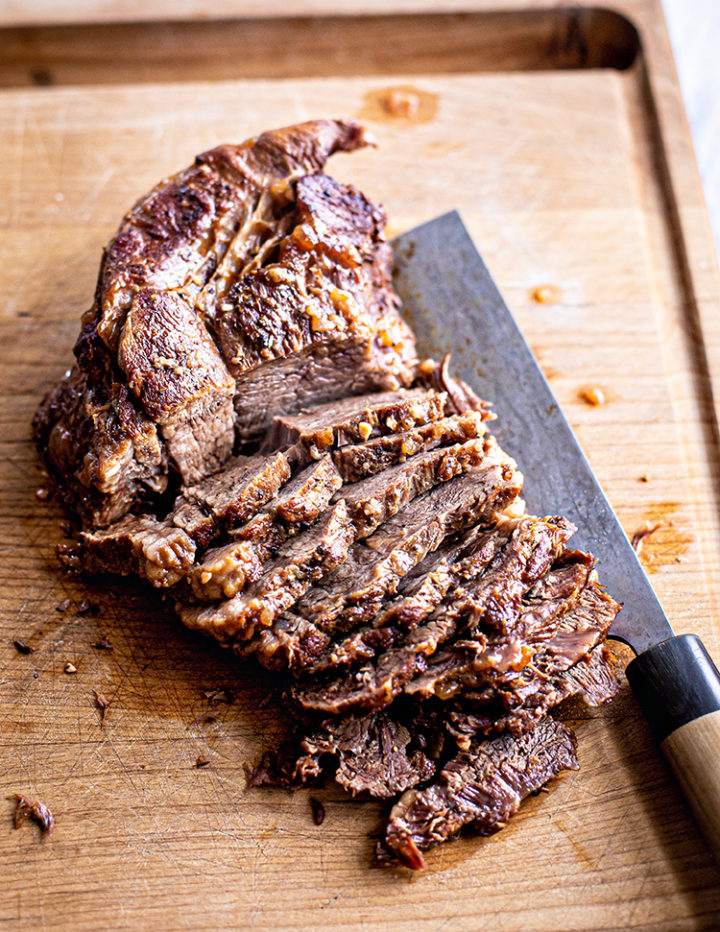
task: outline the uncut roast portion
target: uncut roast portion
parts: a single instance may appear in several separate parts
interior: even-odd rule
[[[620,606],[601,588],[592,556],[570,548],[574,527],[561,516],[532,517],[523,512],[521,473],[489,431],[490,407],[449,372],[449,360],[420,362],[391,285],[392,254],[383,234],[385,212],[357,190],[321,173],[328,155],[367,144],[363,128],[349,121],[316,121],[260,135],[240,146],[220,146],[157,187],[133,207],[105,252],[93,306],[84,319],[73,369],[48,395],[35,417],[35,436],[65,503],[85,526],[75,543],[60,547],[60,560],[70,573],[137,575],[173,602],[183,623],[216,639],[243,660],[283,672],[294,733],[251,772],[251,785],[298,786],[332,778],[352,794],[389,800],[391,807],[377,857],[416,869],[424,866],[423,850],[467,831],[485,835],[502,828],[526,797],[564,770],[578,768],[575,736],[549,713],[571,695],[597,706],[615,695],[618,683],[604,641]]]
[[[47,396],[34,420],[35,438],[66,500],[86,526],[105,526],[137,506],[151,505],[167,488],[194,484],[226,463],[235,446],[263,436],[275,414],[291,414],[305,406],[365,391],[403,387],[411,383],[416,362],[413,336],[399,315],[390,283],[392,255],[383,235],[385,213],[356,190],[321,173],[326,161],[334,152],[358,149],[369,142],[360,126],[353,122],[320,120],[265,133],[238,146],[224,145],[198,156],[192,166],[163,181],[132,207],[103,254],[93,305],[83,318],[72,370]]]

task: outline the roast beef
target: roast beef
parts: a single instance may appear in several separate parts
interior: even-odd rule
[[[410,384],[416,364],[413,336],[400,317],[390,282],[391,253],[382,235],[384,213],[359,193],[318,174],[330,154],[367,144],[362,129],[353,122],[317,121],[261,135],[240,146],[221,146],[198,157],[193,166],[160,183],[128,213],[104,255],[93,306],[85,316],[76,348],[77,364],[43,402],[34,422],[35,437],[67,503],[88,526],[105,526],[138,504],[148,508],[175,474],[182,486],[195,483],[227,461],[235,442],[261,435],[274,413],[289,413],[322,399]]]
[[[354,529],[348,518],[345,503],[341,500],[328,511],[313,527],[289,540],[279,548],[277,556],[263,567],[262,575],[249,587],[225,602],[208,605],[178,604],[177,609],[183,622],[189,627],[208,633],[224,643],[250,638],[258,628],[270,625],[283,611],[291,606],[314,582],[333,570],[345,560],[354,536]]]
[[[261,575],[263,566],[277,551],[282,543],[291,536],[314,523],[327,506],[342,482],[329,456],[325,456],[302,471],[284,486],[279,495],[249,521],[230,532],[231,542],[206,552],[187,574],[188,584],[194,598],[200,601],[218,601],[224,598],[231,598]]]
[[[481,438],[486,433],[481,412],[472,411],[462,415],[458,415],[421,425],[415,428],[398,433],[381,435],[364,443],[348,445],[339,448],[333,454],[334,461],[345,482],[354,483],[387,469],[418,453],[439,447]]]
[[[383,839],[377,847],[380,860],[396,860],[414,870],[426,865],[420,852],[456,836],[466,828],[476,834],[488,835],[500,830],[517,811],[523,799],[540,788],[564,770],[578,768],[575,737],[566,726],[547,718],[529,733],[519,737],[505,735],[489,740],[474,740],[443,767],[436,781],[423,790],[409,789],[392,808]]]
[[[60,547],[60,560],[69,568],[93,573],[104,572],[139,575],[158,587],[172,586],[185,577],[193,565],[197,551],[205,548],[213,538],[237,524],[245,522],[273,497],[290,475],[290,469],[284,454],[278,453],[270,456],[236,457],[219,473],[183,490],[166,518],[129,515],[107,528],[81,533],[77,545]]]
[[[317,121],[261,135],[240,146],[221,146],[198,157],[193,166],[162,182],[130,210],[104,254],[93,305],[85,316],[75,350],[77,363],[43,401],[35,420],[35,437],[67,503],[86,525],[75,546],[61,548],[61,559],[71,570],[138,575],[173,599],[181,620],[237,653],[285,674],[283,699],[295,722],[295,737],[256,769],[249,783],[297,786],[331,777],[351,793],[390,799],[400,793],[377,851],[381,859],[422,867],[422,851],[468,827],[483,834],[500,829],[526,796],[563,769],[575,767],[575,741],[568,729],[545,716],[571,694],[595,705],[613,696],[618,684],[603,642],[619,607],[599,586],[591,555],[566,549],[574,528],[564,518],[523,515],[522,475],[488,430],[489,405],[449,372],[449,359],[417,361],[414,337],[402,319],[391,281],[392,253],[384,237],[385,212],[363,194],[320,173],[329,154],[367,144],[361,127],[349,121]]]
[[[288,449],[290,457],[300,463],[319,458],[326,452],[345,445],[361,443],[372,437],[390,435],[408,430],[416,426],[429,424],[442,418],[446,404],[446,395],[432,390],[413,389],[347,398],[293,414],[276,415],[265,439],[263,450]]]

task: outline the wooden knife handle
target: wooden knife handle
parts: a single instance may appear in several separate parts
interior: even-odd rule
[[[720,674],[700,639],[694,635],[683,635],[666,640],[642,653],[629,664],[626,673],[637,699],[660,746],[671,767],[700,827],[720,864]]]

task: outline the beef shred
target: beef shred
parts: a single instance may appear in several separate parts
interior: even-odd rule
[[[522,513],[522,476],[490,432],[490,406],[450,373],[450,359],[420,361],[391,283],[392,251],[384,236],[385,212],[361,192],[322,173],[328,156],[368,144],[363,128],[352,121],[318,120],[262,134],[239,146],[224,145],[198,156],[193,165],[160,183],[128,212],[104,253],[93,304],[83,319],[73,369],[50,391],[34,418],[35,439],[65,503],[83,525],[77,541],[60,548],[60,560],[72,573],[136,575],[169,597],[183,623],[213,637],[237,655],[284,673],[285,704],[295,728],[285,743],[249,771],[249,786],[302,786],[333,780],[354,796],[384,799],[391,808],[377,853],[380,860],[420,869],[426,850],[463,832],[488,834],[502,828],[527,796],[576,763],[574,734],[549,715],[569,695],[596,706],[613,697],[618,685],[604,640],[620,606],[600,586],[592,556],[569,548],[575,528],[561,516],[536,517]],[[44,806],[17,797],[16,826],[30,816],[51,832],[52,816]],[[225,689],[202,692],[210,704],[232,701]],[[94,696],[103,725],[110,702],[97,691]],[[322,823],[324,807],[311,798],[315,822]],[[213,709],[195,718],[195,725],[215,720]],[[92,646],[112,650],[105,637]],[[33,650],[17,638],[17,651]]]

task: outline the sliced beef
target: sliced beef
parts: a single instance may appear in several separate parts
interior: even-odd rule
[[[353,547],[346,562],[331,575],[321,580],[293,609],[295,613],[307,618],[327,634],[349,629],[373,616],[384,598],[396,591],[400,580],[430,552],[438,548],[447,536],[490,518],[518,494],[519,484],[511,468],[504,464],[493,464],[476,468],[423,494],[382,525],[373,535]]]
[[[382,435],[366,442],[341,447],[333,452],[333,459],[345,482],[355,483],[388,469],[416,454],[436,448],[481,438],[485,433],[483,413],[472,411],[467,413],[437,420],[400,433]]]
[[[294,526],[304,526],[312,524],[328,505],[333,493],[338,491],[342,484],[342,479],[331,459],[326,457],[313,463],[299,473],[288,483],[273,509],[273,513],[286,524]]]
[[[460,748],[467,748],[474,737],[505,729],[514,734],[522,734],[534,728],[539,720],[551,709],[570,697],[579,695],[588,706],[599,706],[613,698],[619,690],[619,683],[613,667],[611,655],[601,644],[592,650],[587,658],[541,682],[537,691],[520,706],[509,714],[497,706],[494,711],[485,703],[476,704],[470,699],[463,699],[448,710],[445,726]]]
[[[172,586],[184,578],[192,566],[196,552],[195,542],[185,531],[151,517],[128,515],[106,529],[81,533],[78,545],[59,548],[58,555],[62,564],[67,568],[88,573],[111,573],[121,575],[137,575],[147,580],[154,586],[162,588]]]
[[[229,530],[246,522],[271,500],[278,490],[290,478],[290,467],[284,454],[279,452],[270,456],[236,457],[221,471],[192,486],[185,487],[169,518],[173,525],[185,529],[202,549],[220,532]]]
[[[351,186],[341,185],[325,175],[307,175],[296,182],[297,224],[278,244],[275,260],[245,274],[232,286],[217,309],[212,325],[220,349],[239,385],[235,399],[240,439],[263,435],[275,414],[296,411],[305,406],[363,391],[389,389],[411,384],[417,361],[412,333],[399,315],[390,279],[392,258],[383,238],[384,212]],[[284,379],[279,391],[266,397],[264,407],[248,407],[246,372],[304,354],[297,367],[283,365]],[[326,368],[335,370],[330,378],[309,381],[304,377],[307,361],[319,355],[326,360]],[[357,366],[342,374],[340,365],[348,343],[352,346]],[[252,435],[244,431],[251,417]]]
[[[158,587],[174,586],[190,572],[197,554],[218,534],[231,528],[235,522],[245,522],[273,497],[290,475],[290,469],[284,454],[277,453],[269,457],[237,457],[219,473],[187,489],[179,496],[171,512],[163,519],[129,515],[105,529],[82,532],[76,545],[58,549],[61,562],[69,568],[93,573],[102,572],[139,575]]]
[[[314,664],[312,672],[355,664],[393,646],[429,616],[452,588],[455,617],[466,613],[467,599],[474,597],[473,586],[468,586],[468,581],[485,573],[477,587],[488,593],[495,591],[518,575],[525,578],[525,589],[557,553],[572,532],[572,526],[561,519],[502,519],[490,529],[476,528],[469,536],[450,543],[425,559],[403,580],[397,597],[384,604],[368,626],[362,627],[338,643],[331,645],[324,656]],[[525,548],[533,557],[518,564],[517,554],[522,548],[521,541],[525,541]],[[534,541],[534,547],[528,548],[529,541]],[[545,554],[544,560],[539,557],[541,552]]]
[[[373,715],[325,723],[323,728],[305,737],[300,744],[302,753],[295,765],[296,779],[302,783],[329,766],[328,758],[337,764],[334,780],[353,795],[364,793],[377,798],[386,799],[432,777],[435,772],[435,765],[414,743],[410,730],[386,713],[381,712]]]
[[[284,670],[302,668],[307,664],[307,657],[318,656],[327,645],[327,638],[313,623],[289,610],[280,615],[269,627],[256,631],[251,640],[233,643],[233,651],[242,658],[256,657],[265,668],[273,670]]]
[[[354,534],[344,502],[340,501],[311,528],[286,542],[279,550],[277,556],[263,568],[263,573],[257,581],[233,598],[215,605],[176,605],[183,622],[189,627],[201,630],[216,637],[221,642],[228,643],[236,639],[250,639],[257,629],[270,625],[284,610],[288,608],[317,580],[334,569],[346,559]]]
[[[467,688],[476,688],[479,683],[497,686],[513,679],[532,662],[537,652],[557,635],[562,622],[563,615],[575,606],[589,582],[593,560],[588,554],[573,552],[571,557],[563,556],[563,563],[546,574],[526,594],[518,610],[518,615],[511,636],[476,629],[472,632],[463,631],[455,641],[436,653],[429,661],[425,670],[404,688],[407,693],[423,698],[439,696],[445,700]]]
[[[313,514],[317,517],[317,506],[323,501],[327,503],[328,484],[320,483],[317,490],[308,489],[310,482],[302,479],[298,488],[285,493],[277,506],[271,505],[269,511],[255,517],[247,528],[237,529],[234,542],[209,552],[191,572],[189,579],[195,598],[208,601],[230,598],[259,577],[263,564],[293,530],[281,517],[273,512],[274,507],[298,520]],[[336,497],[344,501],[357,538],[364,538],[418,495],[435,485],[445,482],[482,462],[484,455],[483,441],[470,441],[465,444],[431,451],[417,456],[377,476],[340,488]],[[323,471],[339,483],[339,477],[328,455],[322,461]],[[316,471],[311,465],[302,475],[309,472],[313,477]]]
[[[340,488],[342,480],[328,455],[303,470],[285,485],[278,496],[248,522],[231,531],[232,542],[209,550],[188,574],[188,583],[193,596],[200,601],[216,601],[232,597],[261,576],[263,565],[276,553],[282,543],[295,533],[313,524],[328,505],[334,493]]]
[[[554,705],[566,696],[565,674],[576,665],[586,660],[603,641],[620,607],[598,584],[593,573],[577,604],[561,618],[553,637],[534,656],[532,662],[515,674],[498,683],[480,673],[475,676],[464,675],[461,690],[451,687],[447,690],[450,695],[462,694],[462,701],[470,707],[478,728],[490,733],[505,729],[518,733],[531,727]]]
[[[485,448],[482,440],[472,440],[465,443],[421,453],[412,457],[404,463],[390,468],[379,474],[343,487],[338,494],[345,502],[356,529],[356,538],[364,539],[419,495],[481,464],[485,455]]]
[[[502,523],[499,534],[487,534],[473,554],[461,560],[453,575],[453,585],[425,621],[401,639],[396,635],[383,638],[384,629],[378,629],[375,635],[383,651],[375,661],[367,663],[357,670],[338,677],[331,672],[293,687],[293,697],[303,708],[328,714],[345,714],[387,706],[404,690],[423,697],[435,694],[445,700],[462,687],[464,675],[476,676],[472,661],[473,656],[482,656],[488,645],[488,637],[478,631],[472,643],[473,653],[458,647],[437,653],[440,646],[460,631],[467,634],[467,604],[471,598],[476,606],[478,593],[496,593],[500,581],[509,589],[517,588],[516,577],[522,577],[526,591],[548,567],[572,530],[572,526],[558,519],[523,519]],[[534,552],[541,551],[546,555],[543,560],[517,562],[518,540],[521,536],[535,541]],[[533,562],[535,578],[528,573],[529,562]],[[563,607],[569,595],[563,589]],[[585,563],[585,582],[590,569]],[[520,644],[518,649],[522,658],[524,645]],[[476,574],[467,579],[467,572]]]
[[[468,590],[464,609],[470,628],[480,625],[507,634],[516,623],[522,598],[532,584],[547,572],[559,554],[563,545],[575,531],[575,527],[563,518],[551,518],[543,520],[528,517],[519,521],[506,546],[496,556],[482,576]]]
[[[444,415],[446,399],[444,394],[422,389],[412,389],[346,398],[294,414],[277,415],[265,439],[263,450],[290,448],[289,455],[302,462],[317,459],[325,453],[345,445],[364,442],[372,437],[390,435],[440,420]]]
[[[408,790],[391,810],[383,841],[379,843],[377,853],[381,860],[398,861],[413,869],[420,869],[426,865],[420,852],[457,836],[464,828],[481,835],[488,835],[500,830],[517,811],[523,799],[540,788],[564,770],[578,768],[575,735],[565,726],[547,717],[531,732],[521,737],[506,735],[490,740],[472,741],[467,750],[462,751],[445,765],[434,783],[423,790]]]
[[[426,752],[430,750],[427,723],[418,716],[405,723],[383,711],[364,717],[329,721],[289,742],[275,755],[267,755],[249,779],[252,786],[267,785],[289,787],[318,782],[323,776],[332,774],[335,781],[353,795],[363,794],[384,800],[433,777],[437,768]]]
[[[394,646],[425,620],[450,592],[464,580],[478,574],[505,545],[517,523],[516,520],[502,518],[490,528],[481,525],[450,539],[428,555],[402,579],[396,596],[384,602],[370,622],[327,646],[322,656],[315,658],[307,651],[297,651],[304,661],[297,666],[303,673],[313,675],[328,670],[336,670],[357,665]]]

